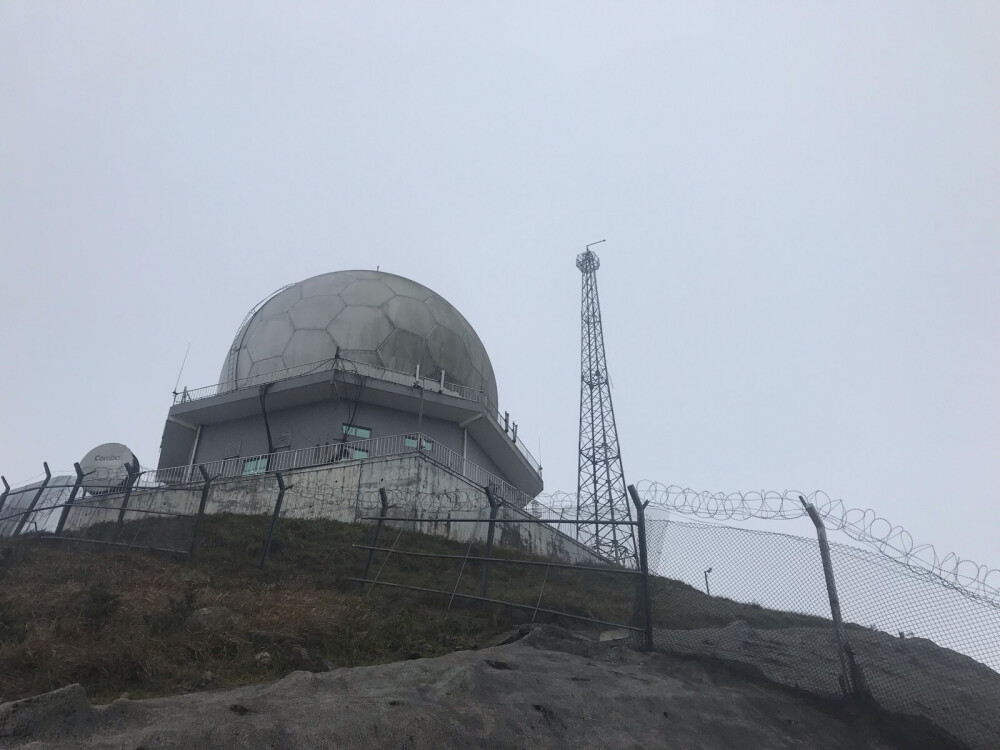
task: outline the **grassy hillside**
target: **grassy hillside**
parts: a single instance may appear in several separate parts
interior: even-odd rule
[[[367,553],[350,545],[369,543],[372,527],[319,520],[282,520],[266,568],[257,568],[267,518],[223,515],[205,517],[194,558],[189,561],[144,552],[102,548],[81,543],[23,539],[0,543],[0,699],[13,700],[79,681],[97,703],[128,693],[135,698],[270,680],[297,669],[319,670],[430,656],[484,645],[514,625],[531,620],[533,612],[504,607],[486,606],[447,596],[379,587],[365,594],[346,579],[361,576]],[[494,563],[490,580],[490,597],[613,622],[632,620],[634,577]],[[714,627],[740,618],[762,628],[824,624],[823,620],[708,597],[685,584],[654,578],[655,624],[671,628]],[[478,593],[481,570],[476,563],[378,553],[371,573],[386,581],[471,594]],[[394,549],[465,556],[468,546],[439,538],[385,528],[380,544]],[[172,520],[164,519],[159,530],[144,522],[143,535],[170,537]],[[535,620],[579,628],[592,625],[539,613]]]

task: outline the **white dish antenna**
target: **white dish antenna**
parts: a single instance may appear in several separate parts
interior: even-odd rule
[[[83,488],[94,494],[112,491],[123,486],[128,478],[128,467],[131,466],[137,472],[139,465],[138,460],[128,447],[119,443],[106,443],[93,448],[79,463],[84,476],[82,483]]]

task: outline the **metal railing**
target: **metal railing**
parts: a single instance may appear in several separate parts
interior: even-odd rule
[[[540,474],[543,467],[517,435],[517,425],[509,419],[509,414],[500,412],[484,390],[439,379],[428,378],[342,357],[335,357],[207,386],[190,390],[185,387],[182,391],[173,393],[173,405],[186,403],[320,372],[337,371],[348,372],[410,387],[418,386],[429,392],[439,393],[461,399],[480,403],[486,406],[488,416],[497,424],[504,427],[505,432],[534,470]]]
[[[349,461],[389,457],[419,453],[481,487],[489,487],[508,504],[523,508],[532,498],[509,483],[423,433],[406,434],[335,443],[301,449],[249,456],[234,457],[200,464],[168,468],[145,472],[136,483],[136,487],[151,487],[195,482],[201,475],[199,465],[213,478],[250,477]]]

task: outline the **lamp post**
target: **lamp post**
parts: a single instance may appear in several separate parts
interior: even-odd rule
[[[710,596],[709,584],[709,580],[708,576],[712,571],[712,567],[710,567],[704,571],[706,592],[706,595]]]

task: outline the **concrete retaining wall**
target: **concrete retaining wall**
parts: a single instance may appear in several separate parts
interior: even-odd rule
[[[281,514],[281,518],[330,519],[345,522],[367,522],[364,518],[381,514],[379,489],[386,489],[390,505],[389,516],[420,520],[403,522],[387,522],[389,526],[442,536],[459,542],[486,541],[490,508],[484,490],[421,453],[340,463],[282,473],[286,488]],[[583,564],[602,564],[607,562],[567,535],[546,524],[515,522],[533,517],[521,510],[504,504],[500,511],[495,536],[496,544],[560,562]],[[274,474],[220,480],[211,485],[205,513],[231,513],[251,515],[271,515],[279,490]],[[146,511],[194,516],[198,511],[202,490],[196,486],[147,488],[133,490],[125,517],[126,522],[150,517]],[[64,532],[78,532],[93,524],[116,521],[123,496],[119,494],[84,498],[69,511]],[[471,518],[482,519],[474,524],[456,520]]]

